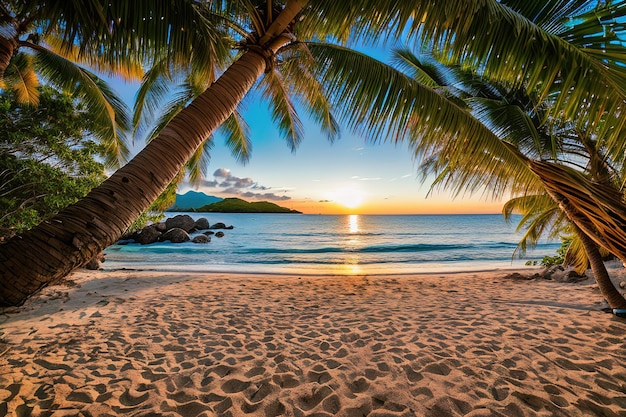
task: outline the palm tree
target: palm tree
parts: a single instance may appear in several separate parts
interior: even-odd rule
[[[60,90],[70,92],[86,104],[98,116],[94,120],[94,134],[107,147],[106,162],[109,167],[116,167],[128,157],[128,151],[125,134],[130,128],[129,112],[126,106],[102,79],[79,64],[86,63],[99,70],[120,72],[129,77],[137,77],[140,68],[125,57],[118,57],[116,62],[91,53],[88,61],[72,42],[89,34],[84,28],[105,28],[104,21],[98,13],[91,13],[96,7],[94,2],[81,3],[77,8],[77,3],[60,1],[43,4],[37,2],[5,1],[0,6],[0,20],[3,29],[0,33],[0,88],[13,91],[17,103],[35,105],[39,103],[39,86],[41,81]],[[72,14],[75,21],[73,25],[64,25],[59,22],[69,22]]]
[[[405,125],[408,119],[419,114],[439,131],[443,125],[454,137],[492,137],[479,123],[467,122],[464,111],[457,109],[440,110],[447,102],[434,91],[418,86],[406,77],[394,75],[389,78],[362,55],[339,46],[339,41],[357,38],[368,40],[385,35],[428,36],[452,57],[461,58],[470,66],[481,68],[487,73],[520,85],[528,83],[539,86],[538,91],[546,93],[557,79],[569,97],[554,104],[553,111],[588,124],[607,111],[615,111],[624,98],[624,87],[605,70],[567,44],[548,34],[495,0],[444,2],[398,2],[391,9],[387,1],[352,2],[289,0],[284,3],[270,1],[184,2],[191,6],[186,26],[170,26],[161,43],[142,39],[155,39],[155,30],[145,35],[132,29],[150,27],[149,16],[162,18],[168,23],[171,16],[164,10],[150,12],[148,6],[133,15],[144,18],[132,21],[124,16],[134,7],[120,7],[128,2],[110,1],[94,15],[104,15],[111,30],[98,32],[96,41],[86,36],[87,52],[101,51],[93,45],[114,41],[105,48],[117,56],[129,51],[157,51],[156,58],[176,56],[172,51],[181,51],[180,55],[201,53],[189,38],[173,46],[167,46],[168,35],[204,27],[208,45],[222,45],[225,22],[233,16],[248,20],[247,31],[237,45],[241,54],[207,89],[173,117],[157,137],[134,158],[86,197],[51,220],[0,246],[0,305],[18,304],[42,287],[63,277],[117,239],[137,216],[160,194],[209,135],[229,118],[245,95],[267,71],[272,69],[282,52],[292,53],[294,60],[312,59],[329,97],[344,105],[336,110],[356,128],[374,127],[375,133]],[[593,93],[596,97],[583,113],[570,104],[589,99]],[[312,44],[302,48],[300,43],[310,39],[327,39],[335,42]],[[223,16],[221,27],[210,17]],[[591,88],[569,89],[577,83]],[[72,42],[83,45],[83,39],[72,38]],[[117,13],[111,15],[108,9],[116,7]],[[513,29],[517,37],[505,36]],[[571,64],[581,58],[580,66]]]
[[[602,293],[612,308],[626,309],[626,300],[613,285],[604,264],[597,244],[588,235],[601,236],[594,224],[579,215],[580,211],[564,203],[564,190],[562,185],[555,187],[544,171],[555,168],[558,173],[571,172],[578,181],[570,183],[569,193],[576,194],[577,183],[593,181],[595,191],[600,186],[616,205],[625,207],[621,199],[623,181],[620,180],[622,170],[612,166],[612,161],[599,151],[597,141],[590,135],[579,131],[572,123],[554,124],[546,123],[545,113],[552,100],[538,104],[536,98],[521,90],[512,90],[506,86],[488,83],[470,73],[464,72],[457,67],[426,65],[406,49],[397,52],[398,61],[403,69],[414,73],[414,77],[422,83],[436,88],[455,103],[466,103],[476,118],[509,145],[513,145],[518,156],[518,164],[509,166],[508,172],[516,177],[517,192],[522,195],[511,200],[505,205],[504,212],[508,217],[515,208],[526,215],[519,224],[529,226],[520,246],[523,251],[528,243],[534,244],[544,230],[560,231],[565,220],[577,224],[568,226],[578,236],[569,247],[566,259],[576,265],[579,272],[585,270],[590,263]],[[432,172],[439,175],[436,181],[451,185],[459,191],[468,186],[475,187],[481,184],[495,185],[490,169],[478,169],[474,166],[453,167],[449,162],[451,151],[457,154],[451,158],[458,158],[459,150],[444,146],[440,146],[426,156],[426,162],[423,167],[425,173]],[[594,210],[598,203],[594,202],[587,205],[586,209],[601,218]],[[558,27],[555,20],[538,24]],[[528,174],[537,172],[538,167],[544,167],[542,172],[535,176]],[[616,245],[606,244],[602,247],[613,249]],[[545,185],[542,195],[534,194]],[[581,230],[580,224],[586,224],[585,230]],[[568,37],[573,33],[573,29],[568,31]],[[505,192],[509,187],[499,188]],[[499,163],[497,159],[488,163]],[[584,177],[578,170],[586,172]]]

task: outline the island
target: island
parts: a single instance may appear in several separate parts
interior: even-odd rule
[[[257,202],[250,202],[237,198],[225,198],[221,201],[205,205],[193,211],[196,212],[207,212],[230,213],[282,213],[303,214],[299,211],[295,210],[279,206],[279,205],[265,201]]]

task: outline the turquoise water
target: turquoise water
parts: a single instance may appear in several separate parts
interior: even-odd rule
[[[206,217],[211,224],[219,222],[234,226],[234,230],[226,230],[223,238],[213,237],[211,243],[204,245],[187,242],[182,244],[160,243],[149,245],[113,245],[105,250],[106,260],[102,267],[109,270],[122,268],[137,269],[199,271],[216,272],[248,272],[312,274],[370,274],[477,270],[523,267],[527,259],[540,260],[545,255],[554,255],[560,242],[543,242],[524,259],[512,258],[521,234],[515,232],[516,223],[507,224],[501,215],[317,215],[189,213],[193,218]]]

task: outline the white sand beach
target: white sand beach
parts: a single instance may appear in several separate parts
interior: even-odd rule
[[[626,416],[626,321],[601,310],[605,305],[592,280],[574,284],[505,278],[509,271],[395,276],[291,276],[130,271],[80,271],[70,276],[70,285],[51,286],[19,308],[0,314],[0,416],[37,416],[408,416]]]

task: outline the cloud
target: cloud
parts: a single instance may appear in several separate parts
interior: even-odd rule
[[[277,194],[273,192],[267,192],[261,193],[253,191],[266,191],[273,188],[265,186],[248,177],[244,178],[233,175],[229,169],[223,168],[219,168],[213,172],[214,181],[207,180],[203,181],[202,186],[213,189],[212,192],[236,195],[245,198],[250,198],[260,200],[267,200],[280,201],[291,200],[290,196]],[[282,189],[283,193],[288,190]]]
[[[219,168],[221,169],[217,169],[213,174],[214,177],[221,178],[227,178],[231,176],[230,171],[230,170],[223,168]]]
[[[246,192],[241,194],[244,197],[250,198],[254,198],[266,200],[282,201],[289,200],[292,198],[288,196],[280,196],[276,194],[272,193],[263,193],[261,194],[259,193]]]

